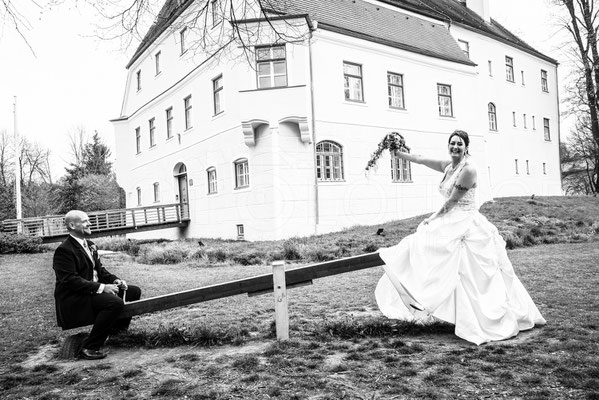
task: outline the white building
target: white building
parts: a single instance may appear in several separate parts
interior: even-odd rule
[[[504,196],[561,194],[557,62],[531,48],[489,17],[489,0],[432,0],[425,9],[418,0],[287,0],[278,2],[281,9],[267,15],[246,15],[233,24],[222,0],[169,0],[128,65],[128,79],[120,118],[113,120],[116,137],[116,168],[118,181],[127,193],[127,207],[188,202],[191,221],[186,231],[161,232],[170,236],[238,238],[266,240],[328,232],[359,224],[374,224],[433,211],[442,203],[437,191],[440,175],[420,165],[400,165],[388,153],[380,160],[378,169],[366,176],[364,167],[380,141],[389,131],[401,132],[412,152],[447,158],[449,132],[462,128],[471,135],[470,152],[479,169],[479,191],[481,200]],[[216,58],[194,47],[200,37],[230,31],[231,26],[260,32],[249,46],[249,61],[237,41]]]

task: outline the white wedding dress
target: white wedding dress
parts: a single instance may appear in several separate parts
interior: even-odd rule
[[[505,248],[505,242],[499,234],[497,228],[479,213],[476,203],[476,189],[472,187],[451,211],[427,224],[421,223],[414,234],[408,236],[395,246],[378,250],[384,264],[385,273],[376,287],[375,295],[380,311],[389,318],[407,320],[430,320],[435,318],[455,324],[455,335],[476,344],[506,339],[515,336],[519,332],[546,323],[526,290],[515,274]],[[439,188],[442,195],[447,199],[466,161],[465,159],[451,174],[449,164]]]

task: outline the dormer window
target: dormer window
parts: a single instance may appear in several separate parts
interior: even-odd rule
[[[160,74],[161,70],[160,65],[160,61],[161,51],[158,51],[155,55],[155,73],[156,75]]]
[[[179,33],[180,39],[180,47],[181,55],[185,53],[187,51],[186,42],[187,28],[183,28]]]
[[[506,80],[510,82],[514,82],[514,75],[513,62],[513,58],[512,58],[508,56],[505,57],[506,73]]]
[[[466,56],[466,57],[470,58],[469,51],[469,42],[462,40],[458,39],[458,44],[463,52]]]

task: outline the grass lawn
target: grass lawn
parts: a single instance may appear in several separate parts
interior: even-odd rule
[[[508,252],[518,274],[549,324],[502,342],[476,346],[454,337],[451,326],[439,324],[426,328],[389,321],[379,313],[372,295],[382,267],[317,280],[310,286],[289,290],[291,341],[278,343],[273,337],[273,295],[253,297],[238,296],[134,318],[131,331],[122,338],[108,340],[109,357],[100,361],[59,360],[55,356],[62,340],[74,331],[62,332],[55,324],[53,289],[52,253],[0,256],[0,399],[88,399],[105,398],[128,399],[168,398],[177,399],[454,399],[458,398],[561,399],[599,399],[599,303],[598,242],[593,240],[581,243],[558,243],[519,248]],[[270,271],[268,265],[144,265],[121,254],[103,259],[108,270],[144,288],[144,298]]]

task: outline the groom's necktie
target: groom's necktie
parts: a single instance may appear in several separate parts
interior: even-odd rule
[[[96,282],[98,281],[98,277],[97,272],[95,268],[95,263],[92,254],[91,250],[89,248],[86,240],[83,240],[83,246],[88,256],[91,260],[93,265],[93,281]]]

